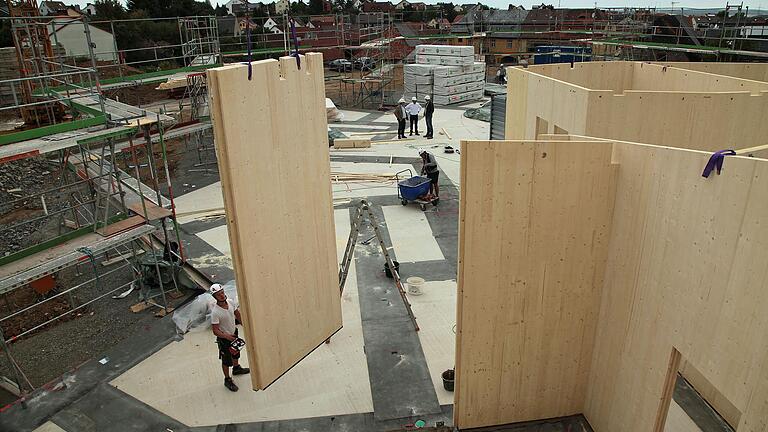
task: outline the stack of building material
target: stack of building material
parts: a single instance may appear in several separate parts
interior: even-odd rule
[[[428,65],[422,65],[417,64],[413,65],[404,65],[404,95],[408,100],[412,97],[416,97],[422,101],[425,95],[432,95],[433,91],[433,71],[436,66]]]
[[[469,66],[473,64],[474,60],[474,46],[433,45],[418,45],[416,48],[416,63],[421,64],[443,66]]]
[[[483,95],[485,72],[485,63],[479,62],[474,62],[474,48],[470,46],[426,45],[420,45],[415,48],[417,65],[406,65],[404,71],[405,97],[410,98],[415,96],[421,101],[425,95],[431,95],[436,105],[445,105],[481,99]]]
[[[485,75],[485,63],[480,62],[476,62],[468,66],[459,67],[453,66],[443,66],[434,68],[433,91],[433,100],[436,105],[444,105],[481,99],[483,94]]]

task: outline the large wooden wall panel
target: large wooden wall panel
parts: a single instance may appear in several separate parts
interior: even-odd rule
[[[768,82],[768,63],[737,63],[715,62],[658,62],[658,64],[684,69],[735,77],[750,80]]]
[[[619,93],[632,88],[633,78],[634,62],[581,62],[572,64],[564,63],[538,65],[528,66],[528,71],[546,76],[593,90],[609,90]]]
[[[748,80],[731,76],[719,75],[698,71],[667,67],[661,65],[637,62],[633,64],[633,71],[632,86],[626,90],[661,91],[680,92],[727,92],[744,91],[753,92],[768,91],[768,82]]]
[[[526,72],[526,69],[508,68],[508,94],[515,96],[507,99],[505,130],[505,139],[512,140],[535,139],[536,131],[536,118],[539,117],[547,121],[551,132],[557,126],[574,134],[582,135],[586,132],[587,120],[587,109],[590,91],[586,89],[564,82],[555,80],[545,76]]]
[[[768,143],[768,122],[765,117],[768,110],[768,91],[754,96],[746,92],[734,93],[687,93],[628,91],[621,95],[604,95],[591,92],[585,135],[604,138],[682,148],[711,151],[746,148]],[[767,151],[757,152],[755,156],[767,156]],[[566,129],[577,135],[583,134]]]
[[[610,245],[585,414],[596,432],[626,431],[646,432],[652,430],[660,405],[670,353],[674,349],[743,414],[737,432],[764,432],[768,418],[768,313],[768,266],[768,160],[735,157],[726,159],[722,175],[704,179],[700,174],[709,157],[708,153],[625,143],[615,143],[613,161],[619,165]]]
[[[215,137],[230,240],[254,389],[263,389],[341,327],[341,310],[338,286],[333,213],[330,182],[330,168],[327,137],[322,54],[306,54],[298,70],[295,58],[252,62],[252,80],[248,81],[248,67],[242,63],[208,70],[209,86]]]
[[[611,220],[613,172],[610,142],[588,142],[464,141],[462,147],[457,332],[456,382],[454,425],[467,428],[575,414],[583,412]]]

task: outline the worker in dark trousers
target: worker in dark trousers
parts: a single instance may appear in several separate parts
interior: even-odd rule
[[[439,175],[439,171],[435,157],[435,156],[425,150],[422,149],[418,151],[421,158],[422,158],[423,166],[421,171],[422,175],[426,175],[430,180],[430,193],[435,201],[439,199],[439,187],[438,183]]]
[[[433,127],[432,120],[434,112],[434,104],[431,99],[431,98],[428,94],[425,98],[425,118],[427,130],[425,137],[428,139],[433,139]]]
[[[232,348],[232,342],[238,339],[238,332],[236,327],[236,323],[241,321],[241,318],[238,306],[233,300],[228,299],[221,284],[213,284],[210,288],[210,293],[215,298],[216,303],[211,306],[211,319],[212,329],[215,336],[219,352],[219,357],[222,362],[222,370],[224,374],[224,384],[226,388],[233,392],[238,391],[238,387],[230,376],[230,366],[232,369],[232,375],[238,375],[247,374],[250,372],[249,368],[243,368],[239,363],[240,351]]]
[[[414,133],[414,128],[417,136],[419,135],[418,128],[418,117],[421,111],[422,107],[417,101],[417,97],[412,97],[411,103],[406,106],[410,119],[410,132],[409,136],[412,136]]]
[[[398,102],[398,104],[394,110],[394,114],[398,122],[398,139],[405,138],[405,134],[406,120],[408,118],[408,114],[406,108],[405,100],[402,97]]]

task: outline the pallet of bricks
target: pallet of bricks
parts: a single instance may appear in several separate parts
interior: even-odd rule
[[[406,99],[415,96],[421,101],[425,95],[431,95],[436,105],[445,105],[477,100],[483,97],[485,74],[485,63],[474,61],[474,48],[469,46],[420,45],[416,47],[416,65],[405,65],[404,73],[405,93]]]

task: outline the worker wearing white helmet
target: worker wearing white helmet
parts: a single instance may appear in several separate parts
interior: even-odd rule
[[[394,114],[398,122],[398,139],[405,138],[405,133],[406,119],[408,118],[408,114],[405,108],[407,106],[405,105],[406,101],[402,98],[398,100],[398,105],[395,107]]]
[[[225,377],[224,384],[227,389],[234,392],[238,390],[238,386],[234,382],[230,375],[230,366],[232,369],[232,375],[238,375],[247,374],[250,372],[249,368],[243,368],[239,363],[239,348],[234,347],[238,345],[242,346],[243,342],[238,336],[238,331],[235,323],[242,321],[237,302],[227,298],[226,294],[220,284],[214,283],[209,290],[216,302],[211,308],[211,319],[212,329],[216,339],[219,352],[219,357],[222,362],[222,370]]]
[[[409,136],[412,136],[414,133],[414,128],[417,136],[419,135],[418,128],[418,116],[421,111],[422,107],[417,101],[417,97],[412,97],[411,103],[406,106],[406,109],[409,115],[410,119],[410,132]]]
[[[428,139],[432,139],[434,131],[433,130],[433,125],[432,121],[435,108],[430,96],[426,94],[425,99],[425,118],[427,129],[425,136]]]
[[[423,164],[421,171],[421,175],[426,175],[430,180],[430,194],[435,201],[439,199],[439,185],[438,187],[439,171],[435,156],[423,149],[419,149],[419,154],[422,160]]]

